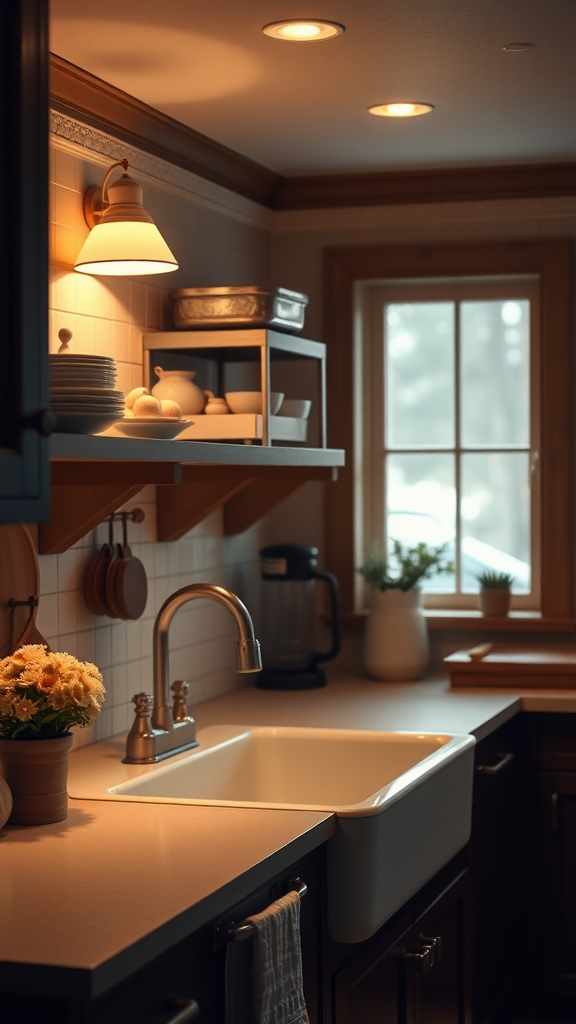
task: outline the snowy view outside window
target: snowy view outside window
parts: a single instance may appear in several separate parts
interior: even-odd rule
[[[515,577],[514,594],[529,594],[531,587],[530,455],[530,302],[528,298],[454,300],[448,301],[393,302],[384,305],[384,480],[385,538],[388,545],[393,537],[411,545],[421,541],[434,545],[446,542],[457,565],[456,576],[435,577],[422,588],[430,593],[475,593],[478,589],[476,574],[485,569],[509,572]]]

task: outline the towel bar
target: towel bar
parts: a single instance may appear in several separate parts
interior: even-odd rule
[[[249,920],[246,923],[242,923],[227,930],[224,937],[228,941],[242,941],[251,937],[254,932],[254,926]],[[301,900],[308,893],[307,885],[298,878],[289,880],[288,887],[288,892],[296,891]]]

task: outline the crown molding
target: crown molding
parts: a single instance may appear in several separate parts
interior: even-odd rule
[[[270,209],[212,181],[123,141],[120,154],[126,157],[133,172],[137,172],[139,182],[158,185],[176,195],[182,195],[218,212],[224,212],[238,220],[269,231],[274,215]],[[118,138],[52,109],[50,115],[51,145],[74,156],[82,155],[86,159],[105,168],[119,157]]]
[[[274,194],[283,180],[280,175],[210,139],[52,53],[50,64],[50,102],[53,110],[113,136],[127,144],[156,156],[265,206],[272,207]]]
[[[402,171],[293,177],[284,179],[275,195],[274,210],[289,210],[435,203],[474,202],[490,200],[529,199],[576,195],[576,162],[510,165],[506,166]]]
[[[199,133],[54,54],[51,58],[51,105],[54,110],[215,183],[270,209],[277,211],[393,206],[411,204],[477,202],[491,200],[533,199],[576,195],[576,161],[564,162],[481,167],[284,177]]]

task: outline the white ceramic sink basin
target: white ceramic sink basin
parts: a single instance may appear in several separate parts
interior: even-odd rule
[[[112,787],[111,792],[118,795],[200,803],[330,810],[345,816],[374,814],[385,804],[390,804],[446,758],[459,742],[459,738],[445,735],[376,732],[310,728],[249,727],[223,739],[228,730],[213,726],[203,731],[199,749],[184,760],[160,766],[147,774]]]
[[[116,784],[83,786],[81,776],[71,776],[70,795],[83,798],[332,811],[337,817],[336,836],[328,843],[328,922],[330,937],[339,942],[358,942],[370,936],[455,854],[467,843],[470,832],[474,738],[467,735],[396,733],[355,730],[273,727],[212,726],[198,733],[199,747],[167,764],[138,767],[115,764]],[[110,782],[112,765],[106,769]]]

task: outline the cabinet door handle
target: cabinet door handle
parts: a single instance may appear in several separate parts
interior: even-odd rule
[[[24,428],[35,430],[41,437],[49,437],[55,431],[56,425],[56,417],[53,411],[49,408],[42,408],[37,410],[33,413],[23,418],[22,424]]]
[[[408,952],[404,951],[402,954],[402,959],[405,967],[411,969],[416,970],[424,974],[428,973],[431,965],[430,960],[430,946],[424,946],[421,952]]]
[[[499,773],[510,765],[511,765],[514,760],[514,754],[511,752],[498,755],[499,761],[494,765],[483,765],[485,764],[478,765],[476,770],[481,773],[492,775]]]
[[[193,999],[175,999],[170,1000],[166,1005],[166,1009],[177,1010],[176,1014],[165,1024],[189,1024],[197,1018],[199,1011],[199,1004]]]
[[[442,942],[441,936],[428,937],[423,935],[419,935],[425,949],[429,949],[430,961],[430,968],[434,968],[435,964],[441,962]]]

